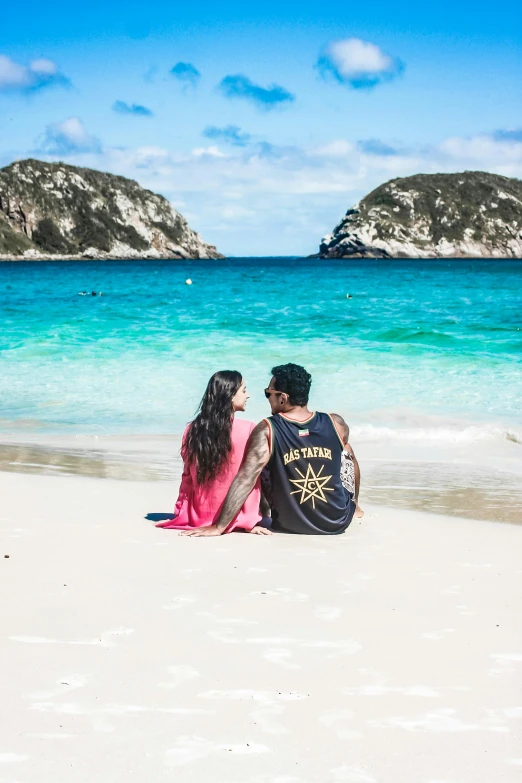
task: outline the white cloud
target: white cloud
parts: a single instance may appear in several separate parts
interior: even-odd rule
[[[316,251],[321,236],[330,231],[349,206],[376,187],[391,178],[419,173],[452,172],[475,169],[522,177],[522,141],[497,139],[493,136],[448,139],[437,145],[407,148],[394,143],[395,154],[379,154],[379,148],[386,150],[386,144],[359,145],[343,138],[333,139],[327,144],[311,147],[283,147],[255,144],[217,155],[218,146],[177,153],[158,147],[87,149],[89,137],[79,120],[74,123],[60,124],[52,137],[65,136],[75,149],[70,155],[71,162],[131,177],[153,191],[162,193],[179,206],[194,228],[225,253],[257,255],[268,254],[307,254]],[[68,157],[55,151],[54,156]]]
[[[522,176],[522,140],[508,138],[503,140],[484,134],[469,138],[452,137],[442,142],[438,148],[443,156],[453,159],[459,159],[466,167],[475,166],[481,169],[493,170],[506,176]]]
[[[342,158],[347,156],[353,152],[356,146],[344,139],[339,139],[330,142],[324,145],[322,145],[313,149],[314,154],[321,157],[335,157]]]
[[[208,156],[213,157],[226,157],[224,153],[216,146],[212,145],[207,147],[195,148],[192,150],[192,154],[196,157]]]
[[[52,75],[58,73],[58,68],[56,64],[51,60],[45,58],[41,58],[31,62],[29,67],[31,71],[37,74],[41,74]]]
[[[373,73],[389,70],[394,63],[377,45],[355,38],[332,42],[327,48],[326,53],[335,65],[340,74],[346,79],[362,72]]]
[[[391,80],[401,72],[403,67],[400,61],[388,55],[378,45],[356,38],[350,38],[330,42],[326,47],[317,64],[318,69],[324,77],[332,76],[339,82],[350,86],[356,89],[367,89],[373,87],[382,82]]]
[[[15,62],[6,56],[0,55],[0,89],[6,89],[22,87],[26,87],[29,82],[29,69]]]
[[[42,58],[31,61],[28,66],[18,63],[5,55],[0,55],[0,90],[7,91],[20,91],[24,92],[37,90],[47,86],[59,85],[64,86],[69,85],[69,80],[60,72],[56,63],[49,59]]]
[[[76,117],[71,117],[61,122],[48,125],[44,133],[37,141],[39,152],[52,156],[61,156],[74,155],[88,152],[101,153],[102,149],[100,141],[95,137],[87,133],[80,119]]]

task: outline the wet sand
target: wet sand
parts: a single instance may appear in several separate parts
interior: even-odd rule
[[[484,463],[450,460],[433,452],[428,458],[418,455],[389,454],[383,458],[377,455],[387,449],[364,446],[357,448],[363,474],[363,495],[366,502],[398,508],[522,525],[522,459],[517,456],[522,447],[518,444],[513,446],[515,457],[507,466]],[[179,480],[182,471],[179,436],[76,437],[44,436],[38,441],[30,434],[24,442],[18,433],[15,439],[0,441],[0,471],[34,474],[82,476],[129,481],[158,481],[171,482]]]
[[[520,727],[522,708],[519,687],[522,668],[520,527],[368,505],[366,516],[340,537],[251,536],[238,533],[215,539],[193,539],[155,528],[152,520],[171,512],[177,483],[4,473],[0,474],[1,591],[0,682],[3,706],[0,716],[0,777],[4,781],[74,783],[165,780],[231,783],[481,783],[519,781],[522,762]]]

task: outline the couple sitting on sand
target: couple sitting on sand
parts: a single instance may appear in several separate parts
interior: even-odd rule
[[[272,378],[265,392],[273,414],[258,424],[236,418],[235,411],[245,411],[249,396],[241,374],[235,371],[216,372],[209,381],[196,418],[187,426],[183,437],[181,453],[184,467],[174,518],[157,526],[182,530],[181,535],[216,536],[238,529],[267,536],[272,530],[305,534],[340,534],[346,530],[354,515],[363,516],[357,504],[360,478],[359,466],[348,440],[349,429],[341,415],[309,411],[307,406],[312,377],[303,367],[290,363],[272,368]]]

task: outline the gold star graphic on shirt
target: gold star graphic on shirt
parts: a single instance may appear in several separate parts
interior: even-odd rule
[[[290,483],[292,483],[299,488],[289,494],[296,494],[300,492],[301,496],[299,501],[301,505],[308,500],[311,500],[313,508],[315,509],[315,498],[327,503],[325,492],[334,490],[333,488],[325,486],[333,476],[331,475],[325,476],[321,475],[324,468],[324,463],[316,475],[314,470],[309,462],[305,476],[296,466],[296,471],[302,477],[297,479],[290,479]]]

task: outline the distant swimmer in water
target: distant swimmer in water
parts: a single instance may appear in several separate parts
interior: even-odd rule
[[[87,295],[87,292],[86,291],[82,291],[77,293],[79,294],[77,295],[83,296]]]
[[[351,299],[353,298],[351,294],[347,294],[346,297],[347,299]]]

